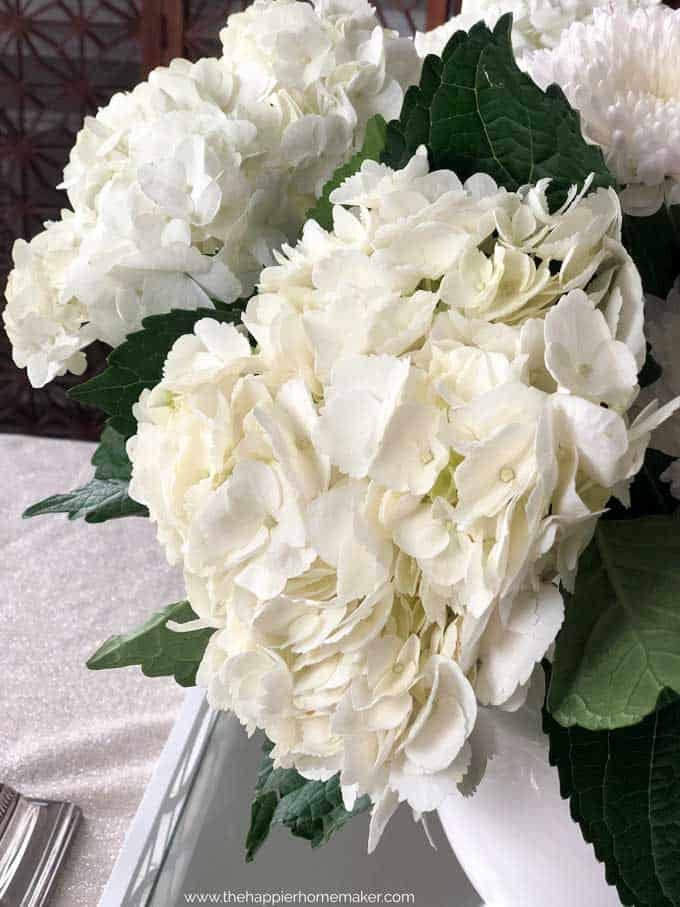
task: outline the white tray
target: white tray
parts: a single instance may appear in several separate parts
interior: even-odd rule
[[[367,816],[358,817],[338,832],[327,845],[313,852],[305,841],[293,838],[285,829],[275,829],[252,864],[245,864],[243,843],[249,822],[253,788],[261,756],[259,739],[249,740],[234,717],[209,711],[201,690],[191,690],[160,758],[100,902],[100,907],[178,907],[187,903],[186,893],[276,893],[413,892],[415,907],[480,907],[481,901],[456,860],[435,817],[428,823],[438,849],[431,849],[421,828],[412,821],[409,810],[403,807],[390,824],[374,856],[366,856]]]

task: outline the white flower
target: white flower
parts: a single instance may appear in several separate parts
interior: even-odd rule
[[[248,305],[243,321],[258,345],[252,353],[240,331],[206,320],[174,344],[161,383],[139,400],[139,434],[127,444],[133,466],[132,495],[148,506],[169,556],[184,567],[189,598],[202,623],[215,627],[198,675],[214,707],[233,709],[249,731],[261,726],[274,744],[272,759],[313,779],[339,774],[346,804],[367,793],[373,802],[369,847],[373,849],[397,804],[406,800],[417,814],[438,807],[467,771],[478,703],[512,709],[521,705],[531,672],[552,644],[564,615],[558,583],[573,584],[577,561],[614,489],[623,498],[655,426],[678,404],[652,405],[630,424],[628,415],[645,351],[640,278],[621,244],[621,208],[614,191],[573,192],[559,212],[549,213],[544,183],[509,194],[479,174],[462,184],[452,172],[431,172],[421,151],[400,172],[370,161],[332,193],[334,229],[328,233],[311,221],[296,248],[284,247]]]
[[[422,58],[431,53],[440,56],[449,40],[457,30],[467,31],[481,19],[492,29],[500,18],[507,13],[513,13],[513,48],[519,60],[532,51],[544,48],[552,48],[558,43],[563,32],[574,22],[591,23],[595,9],[609,7],[613,0],[465,0],[462,12],[430,32],[415,34],[416,49]],[[627,14],[638,6],[656,6],[662,0],[616,0],[616,6]]]
[[[665,300],[647,295],[645,306],[645,318],[646,331],[652,350],[654,358],[662,370],[661,377],[650,386],[642,390],[637,402],[643,406],[656,399],[665,404],[680,394],[680,368],[677,352],[680,347],[680,288],[677,283]],[[680,427],[679,420],[669,420],[655,430],[652,440],[653,447],[673,456],[680,457]]]
[[[7,304],[3,313],[6,330],[13,343],[13,356],[18,367],[27,367],[29,379],[34,386],[42,386],[67,370],[80,375],[86,368],[86,357],[81,351],[95,339],[96,334],[86,322],[85,308],[71,293],[71,274],[80,249],[82,226],[80,220],[70,212],[64,212],[62,221],[48,223],[45,230],[28,243],[19,238],[12,249],[14,269],[10,274],[6,290]]]
[[[314,439],[317,446],[346,474],[356,478],[369,477],[396,491],[426,493],[448,460],[448,450],[437,440],[441,424],[441,414],[434,399],[427,401],[427,387],[420,373],[409,368],[408,360],[385,356],[357,356],[344,359],[334,365]]]
[[[367,120],[377,112],[389,120],[399,114],[405,89],[418,78],[419,61],[412,42],[380,26],[375,11],[364,1],[300,3],[293,0],[258,0],[244,12],[232,15],[221,35],[225,51],[221,59],[179,60],[155,71],[131,92],[118,94],[93,117],[87,117],[65,169],[63,183],[76,214],[68,218],[79,225],[66,272],[62,256],[17,254],[6,323],[18,365],[30,364],[31,381],[42,385],[56,374],[85,368],[81,350],[95,338],[115,347],[149,315],[176,309],[212,308],[213,300],[228,302],[249,294],[263,266],[273,263],[272,250],[297,235],[305,213],[335,170],[362,144]],[[54,247],[56,227],[50,227],[51,238],[34,242],[32,248]],[[23,290],[39,281],[40,293]]]
[[[604,315],[581,290],[576,290],[563,297],[545,318],[546,366],[558,385],[593,402],[628,408],[632,390],[636,386],[638,368],[634,355],[626,344],[615,339]]]
[[[527,684],[536,665],[538,652],[546,652],[554,640],[562,623],[564,612],[564,604],[559,590],[553,584],[542,584],[537,590],[525,589],[513,599],[507,600],[498,608],[485,615],[485,627],[479,638],[475,651],[478,664],[475,683],[475,688],[479,701],[484,705],[501,705],[510,703],[516,692]]]
[[[661,476],[662,480],[669,483],[672,496],[679,500],[680,500],[680,460],[676,459]]]
[[[596,11],[590,24],[576,23],[567,30],[553,50],[536,52],[528,61],[529,73],[543,87],[554,82],[561,86],[573,106],[579,111],[584,137],[602,147],[609,166],[623,187],[622,204],[627,213],[646,216],[655,212],[665,200],[669,203],[680,202],[680,80],[674,62],[680,54],[680,13],[661,5],[632,12],[615,5]]]

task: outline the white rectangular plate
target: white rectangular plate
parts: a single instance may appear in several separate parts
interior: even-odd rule
[[[135,817],[99,907],[174,907],[192,902],[186,896],[216,893],[229,898],[242,893],[254,898],[246,903],[267,903],[255,896],[304,892],[311,894],[356,893],[413,893],[415,907],[480,907],[481,902],[450,849],[435,816],[428,822],[438,850],[429,846],[422,827],[412,821],[409,810],[404,806],[391,822],[375,855],[366,856],[368,816],[353,819],[322,848],[313,851],[305,841],[292,837],[286,829],[276,828],[251,864],[244,863],[244,841],[249,823],[253,789],[261,757],[259,738],[249,739],[233,716],[221,714],[217,717],[206,707],[202,691],[191,690]],[[227,899],[213,903],[238,903]]]

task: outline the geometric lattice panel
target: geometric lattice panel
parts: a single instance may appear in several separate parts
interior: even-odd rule
[[[140,10],[134,0],[0,0],[0,224],[2,265],[7,266],[12,241],[16,236],[31,237],[40,229],[43,222],[57,215],[65,200],[63,193],[55,189],[76,133],[85,115],[93,112],[117,90],[133,86],[141,76]]]
[[[11,248],[16,237],[30,238],[41,230],[44,221],[57,218],[66,201],[64,193],[57,189],[72,143],[85,115],[95,112],[115,91],[132,87],[142,76],[142,35],[141,12],[136,0],[0,0],[0,281],[3,288],[11,263]],[[75,405],[66,397],[64,381],[40,392],[31,390],[24,374],[12,365],[5,335],[0,336],[0,429],[86,437],[97,435],[100,417]]]
[[[228,16],[233,12],[241,11],[248,3],[241,0],[189,0],[185,4],[185,18],[183,36],[183,55],[192,60],[207,56],[217,56],[221,51],[219,33],[226,23]]]

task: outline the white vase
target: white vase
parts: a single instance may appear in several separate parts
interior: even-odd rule
[[[492,753],[481,781],[472,796],[456,795],[448,799],[439,810],[441,821],[453,849],[469,878],[488,907],[616,907],[620,902],[615,889],[606,884],[603,865],[596,860],[591,846],[585,843],[578,827],[571,819],[568,802],[560,797],[557,770],[549,765],[547,739],[541,729],[540,708],[541,696],[540,682],[532,692],[526,705],[513,714],[482,709],[474,743],[477,751]]]

